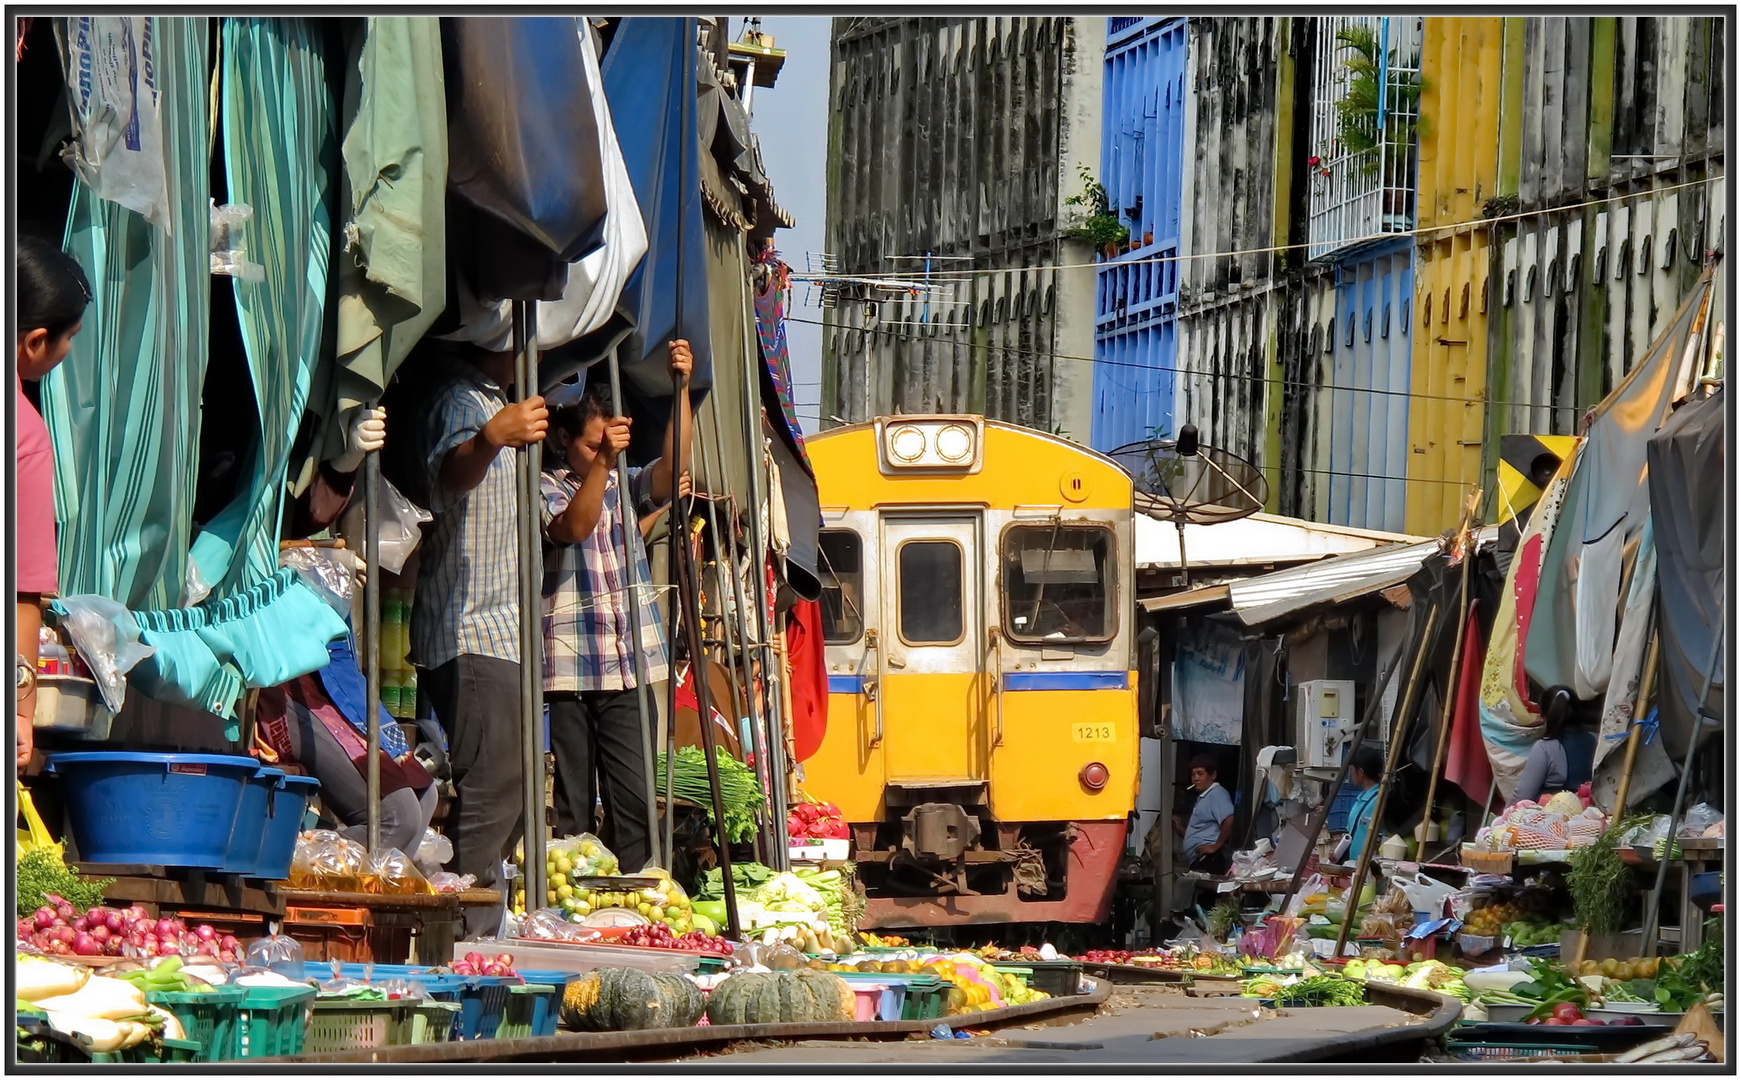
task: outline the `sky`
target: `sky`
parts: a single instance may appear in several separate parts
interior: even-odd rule
[[[775,88],[756,88],[752,98],[752,130],[760,140],[764,166],[773,182],[776,197],[797,223],[795,228],[775,233],[775,245],[796,274],[807,271],[810,254],[823,252],[824,231],[830,17],[823,16],[763,16],[760,29],[775,38],[775,46],[788,54]],[[795,282],[787,331],[797,410],[806,434],[819,431],[818,399],[820,392],[821,327],[794,320],[820,320],[821,309],[806,305],[806,287]],[[744,20],[732,18],[729,31],[733,40],[739,38]]]

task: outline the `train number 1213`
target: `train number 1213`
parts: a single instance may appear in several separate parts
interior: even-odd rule
[[[1073,740],[1077,742],[1103,742],[1114,741],[1115,737],[1116,726],[1111,723],[1075,723],[1072,730]]]

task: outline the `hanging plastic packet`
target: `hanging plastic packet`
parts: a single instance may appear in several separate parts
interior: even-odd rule
[[[247,950],[245,966],[251,968],[261,968],[298,983],[304,982],[307,977],[301,943],[290,937],[275,932],[252,943]]]
[[[216,205],[214,200],[211,205],[210,218],[211,245],[210,252],[210,272],[214,275],[229,276],[256,283],[264,280],[264,265],[246,260],[246,250],[241,237],[241,225],[253,217],[253,208],[246,204],[234,204]]]

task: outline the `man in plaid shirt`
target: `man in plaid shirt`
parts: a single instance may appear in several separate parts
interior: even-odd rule
[[[663,456],[651,466],[629,470],[630,491],[627,507],[617,483],[617,458],[630,444],[630,419],[613,415],[596,387],[576,405],[559,409],[551,419],[555,454],[541,479],[546,537],[556,549],[546,563],[544,587],[544,689],[550,715],[550,738],[555,760],[555,827],[560,836],[597,831],[628,873],[641,869],[650,856],[653,822],[647,820],[643,734],[635,695],[667,677],[668,665],[645,552],[634,509],[645,502],[663,503],[671,498],[675,479],[688,471],[691,416],[688,386],[693,360],[687,341],[670,343],[671,371],[681,382],[679,427],[666,432]],[[631,637],[629,603],[639,603],[641,625],[640,664]],[[641,595],[629,596],[630,577],[623,559],[625,540],[630,545]],[[602,797],[605,828],[595,830],[593,809]]]

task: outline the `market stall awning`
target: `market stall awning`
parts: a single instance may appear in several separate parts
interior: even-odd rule
[[[1142,599],[1138,603],[1144,611],[1150,613],[1177,613],[1187,610],[1226,603],[1230,594],[1230,584],[1214,584],[1161,596]]]
[[[1439,539],[1425,542],[1392,546],[1323,560],[1311,564],[1235,582],[1229,588],[1233,608],[1245,625],[1254,626],[1320,605],[1343,603],[1405,582],[1419,570],[1425,559],[1441,550]]]
[[[1255,514],[1239,520],[1213,525],[1186,524],[1184,532],[1184,564],[1194,568],[1202,566],[1230,566],[1309,561],[1331,556],[1366,551],[1381,546],[1422,542],[1423,537],[1350,528],[1273,515]],[[1171,522],[1140,511],[1135,520],[1135,561],[1138,569],[1176,568],[1181,565],[1179,529]]]

